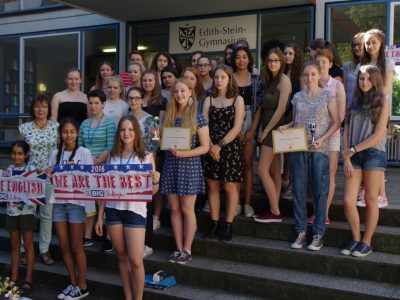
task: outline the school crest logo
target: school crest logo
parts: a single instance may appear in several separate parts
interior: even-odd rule
[[[187,51],[188,50],[193,46],[195,40],[195,36],[196,26],[187,26],[185,27],[179,27],[179,40],[181,45],[183,49]]]

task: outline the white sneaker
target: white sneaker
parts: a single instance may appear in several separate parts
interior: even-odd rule
[[[62,292],[58,294],[57,299],[62,300],[66,298],[74,289],[74,286],[71,284],[67,286]]]
[[[366,207],[366,204],[364,198],[363,198],[359,200],[358,200],[356,205],[359,207]]]
[[[210,213],[210,209],[209,202],[210,201],[206,200],[202,210],[203,212]]]
[[[153,254],[154,253],[153,248],[150,247],[146,245],[144,247],[144,252],[143,256],[144,258]]]
[[[383,208],[388,206],[388,201],[386,197],[384,197],[378,196],[378,206],[379,208]]]
[[[242,211],[242,207],[239,203],[235,212],[235,216],[239,215],[239,213],[240,215]]]
[[[312,241],[308,247],[308,250],[315,251],[319,251],[323,246],[323,236],[318,234],[317,234],[313,236],[313,240]]]
[[[157,218],[158,217],[153,215],[153,231],[157,230],[161,228],[161,224],[159,219]]]
[[[289,200],[293,199],[293,196],[291,188],[288,188],[288,189],[281,193],[280,198],[282,199]]]
[[[247,217],[252,217],[254,214],[254,210],[251,205],[247,204],[245,204],[244,207],[244,216]]]

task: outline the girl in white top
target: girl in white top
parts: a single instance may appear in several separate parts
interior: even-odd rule
[[[102,236],[103,232],[103,212],[106,211],[107,230],[110,232],[111,240],[118,257],[120,273],[123,284],[125,299],[141,299],[143,295],[144,285],[144,271],[143,258],[145,238],[146,214],[146,202],[134,201],[113,201],[109,202],[102,202],[99,207],[98,219],[95,228],[98,235]],[[135,117],[131,116],[125,116],[119,121],[113,148],[110,155],[109,163],[121,165],[136,164],[152,164],[154,170],[155,164],[152,153],[146,153],[139,124]],[[153,189],[153,194],[157,193],[159,186],[160,173],[156,171],[150,171],[152,177]]]
[[[64,262],[70,278],[70,284],[58,295],[57,299],[81,299],[89,294],[86,282],[86,277],[87,263],[82,241],[86,218],[86,214],[95,211],[95,201],[65,200],[61,201],[56,199],[53,191],[50,199],[50,203],[54,203],[53,208],[53,220],[58,238]],[[93,165],[93,160],[90,151],[83,147],[79,147],[78,140],[79,125],[73,118],[65,118],[60,122],[59,129],[60,141],[57,150],[53,151],[50,157],[49,164],[47,171],[47,177],[52,178],[53,165],[66,165],[70,164],[89,165]]]
[[[127,103],[123,99],[125,98],[124,85],[120,76],[112,76],[108,78],[108,94],[109,98],[106,101],[105,107],[104,107],[103,111],[106,116],[114,120],[116,125],[122,117],[127,115],[129,111],[129,107]]]

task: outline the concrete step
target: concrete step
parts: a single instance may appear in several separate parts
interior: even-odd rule
[[[319,251],[313,252],[307,250],[305,246],[300,250],[295,250],[290,248],[290,243],[283,241],[272,240],[240,236],[235,236],[233,240],[229,242],[221,242],[217,240],[203,239],[201,233],[197,233],[192,249],[192,252],[195,257],[199,256],[232,261],[301,271],[343,277],[390,283],[394,284],[399,283],[400,273],[400,255],[391,254],[379,252],[374,252],[370,255],[362,259],[351,257],[347,257],[340,254],[340,249],[335,247],[325,246]],[[154,249],[166,251],[172,251],[176,247],[172,232],[168,229],[161,229],[156,231],[154,241]]]
[[[234,229],[234,236],[243,236],[260,238],[292,242],[296,236],[294,229],[294,219],[285,217],[281,223],[257,223],[250,218],[246,218],[238,215],[235,219],[233,227]],[[372,246],[375,251],[392,253],[396,254],[400,254],[400,229],[397,227],[379,225],[373,238]],[[347,223],[341,222],[331,222],[331,224],[326,226],[326,229],[324,237],[324,244],[328,246],[332,246],[340,248],[345,247],[348,242],[351,238],[351,234]],[[197,218],[198,227],[200,231],[206,231],[209,223],[209,214],[201,213]],[[309,224],[309,229],[312,227]],[[311,231],[309,235],[311,238]]]
[[[183,299],[196,299],[201,300],[205,299],[216,300],[228,300],[232,299],[241,300],[248,299],[247,295],[227,292],[220,289],[193,286],[178,281],[177,285],[168,289],[160,290],[145,288],[144,295],[144,299],[154,300]],[[92,267],[88,267],[87,274],[87,282],[90,293],[88,300],[113,300],[124,299],[122,285],[118,271],[112,271]],[[34,285],[41,285],[42,292],[33,292],[31,297],[35,296],[33,300],[41,300],[56,299],[57,294],[64,289],[69,280],[68,275],[62,262],[57,262],[54,266],[47,266],[40,263],[36,263],[34,269]],[[9,268],[10,256],[8,252],[0,251],[0,268]],[[251,299],[266,299],[257,297]]]

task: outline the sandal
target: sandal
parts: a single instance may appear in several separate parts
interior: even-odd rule
[[[33,291],[33,287],[32,282],[28,282],[26,281],[21,285],[19,290],[20,290],[21,295],[27,295]]]
[[[48,252],[46,253],[44,253],[40,254],[40,256],[41,262],[45,264],[46,265],[54,265],[55,263],[55,262],[50,256]]]

